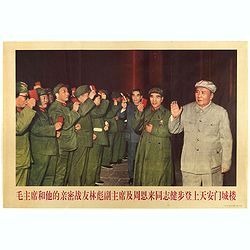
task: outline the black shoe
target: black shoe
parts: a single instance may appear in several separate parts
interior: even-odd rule
[[[111,165],[117,164],[117,162],[111,162]]]
[[[129,185],[133,185],[133,178],[130,178],[128,183]]]
[[[104,185],[104,182],[100,180],[96,182],[95,185],[100,186]]]
[[[111,169],[114,168],[110,165],[103,165],[100,167],[105,168]]]

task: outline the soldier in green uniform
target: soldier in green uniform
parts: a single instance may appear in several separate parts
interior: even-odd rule
[[[29,125],[31,124],[32,120],[36,113],[33,109],[36,102],[34,98],[28,99],[28,85],[23,82],[18,82],[16,85],[16,186],[27,186],[28,170],[29,166],[30,168],[31,158],[30,148],[29,133]]]
[[[136,131],[141,130],[141,135],[136,154],[134,176],[134,185],[139,186],[164,186],[171,185],[172,180],[172,166],[171,153],[170,134],[168,128],[168,122],[171,112],[162,106],[163,98],[163,91],[159,88],[152,88],[149,92],[151,106],[144,110],[142,103],[138,104],[133,123],[133,127]]]
[[[37,103],[38,105],[36,108],[37,113],[31,124],[31,131],[30,135],[31,149],[33,160],[30,170],[29,181],[29,186],[52,186],[54,183],[55,174],[58,155],[58,145],[56,137],[57,133],[62,127],[62,122],[57,122],[53,124],[48,114],[47,108],[48,104],[48,98],[46,90],[41,88],[37,88],[36,90],[40,99]]]
[[[80,115],[80,117],[75,125],[77,137],[77,141],[78,147],[73,155],[72,163],[72,167],[70,172],[69,177],[68,185],[73,186],[78,186],[85,185],[86,179],[86,173],[87,175],[86,169],[89,150],[93,145],[93,139],[95,139],[93,136],[93,128],[91,119],[90,114],[91,109],[95,108],[95,104],[92,100],[96,94],[95,90],[90,91],[89,85],[82,85],[77,88],[75,92],[75,96],[80,104],[81,102],[78,112]]]
[[[57,164],[55,177],[54,184],[56,186],[60,186],[67,185],[68,181],[68,178],[72,162],[73,152],[76,150],[77,146],[76,134],[74,126],[75,123],[80,117],[79,113],[77,112],[79,108],[79,102],[74,102],[72,110],[67,106],[67,102],[69,98],[69,94],[67,86],[61,83],[59,83],[54,89],[53,91],[56,97],[56,99],[49,108],[49,114],[54,124],[63,118],[63,124],[58,136],[59,155]]]
[[[111,165],[113,149],[115,133],[117,132],[117,119],[116,115],[118,111],[121,107],[117,100],[120,96],[119,93],[112,93],[112,96],[113,102],[110,103],[108,110],[105,116],[105,118],[109,124],[109,129],[108,134],[109,144],[108,146],[104,146],[102,161],[102,166],[105,168],[112,168],[112,165]]]
[[[96,139],[93,142],[93,146],[89,151],[89,155],[87,164],[87,168],[86,181],[85,185],[92,186],[96,183],[101,184],[100,177],[101,161],[102,159],[103,147],[108,145],[108,139],[107,132],[108,128],[107,124],[105,125],[104,117],[108,108],[109,104],[109,102],[106,98],[106,93],[102,92],[96,96],[94,100],[96,107],[90,111],[93,127],[93,131],[95,135]]]

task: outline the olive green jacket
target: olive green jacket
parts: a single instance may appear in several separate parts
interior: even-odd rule
[[[31,131],[30,136],[31,146],[31,150],[33,154],[50,155],[57,155],[58,153],[58,144],[56,138],[56,132],[55,127],[50,118],[47,110],[46,109],[43,113],[41,110],[37,110],[37,112],[31,124]]]
[[[74,126],[75,122],[79,119],[80,116],[79,113],[69,109],[69,108],[56,100],[56,101],[53,102],[49,108],[48,113],[49,111],[49,115],[52,119],[52,121],[55,125],[59,116],[63,116],[64,118],[64,122],[62,128],[60,137],[58,139],[59,151],[74,151],[77,147],[76,132],[75,134]]]
[[[16,166],[19,167],[24,167],[26,168],[30,166],[31,158],[30,150],[29,131],[29,126],[32,121],[32,120],[36,113],[34,110],[26,106],[21,112],[16,111]]]
[[[80,114],[80,118],[78,119],[76,123],[79,123],[81,127],[80,130],[76,131],[77,136],[77,140],[78,146],[91,147],[92,147],[93,143],[93,128],[91,119],[90,112],[95,106],[95,103],[89,97],[84,103],[80,104],[78,112]]]
[[[121,110],[121,106],[120,104],[116,105],[115,105],[112,103],[110,103],[109,108],[105,116],[105,120],[107,120],[109,124],[109,129],[108,133],[116,133],[118,130],[117,124],[117,120],[115,118],[120,108]]]
[[[96,134],[97,137],[94,142],[99,145],[103,145],[105,146],[109,145],[108,137],[107,132],[103,129],[105,125],[104,117],[107,111],[109,105],[109,101],[107,100],[102,100],[100,105],[95,107],[96,108],[92,109],[90,114],[92,119],[93,129],[93,133]]]
[[[168,123],[170,115],[170,111],[161,106],[158,110],[152,112],[150,107],[142,112],[136,110],[134,118],[132,122],[133,128],[137,126],[141,121],[152,124],[153,128],[151,134],[143,130],[141,135],[137,150],[135,162],[134,181],[134,185],[151,186],[160,186],[171,185],[172,181],[172,168],[170,134],[168,128]]]

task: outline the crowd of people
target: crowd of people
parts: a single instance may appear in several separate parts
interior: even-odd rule
[[[227,111],[220,106],[212,102],[216,87],[213,82],[201,80],[195,84],[195,101],[182,107],[178,105],[177,101],[173,101],[169,110],[163,106],[164,94],[162,89],[157,87],[151,88],[146,99],[140,89],[134,89],[128,94],[113,92],[109,94],[107,90],[101,89],[97,90],[94,85],[82,85],[76,88],[70,88],[62,83],[57,84],[53,90],[43,88],[40,82],[36,82],[30,90],[25,82],[17,82],[16,87],[16,186],[86,186],[105,185],[101,178],[101,168],[113,168],[113,164],[122,162],[126,156],[128,160],[128,169],[129,185],[140,186],[172,186],[173,167],[171,156],[171,134],[176,134],[184,131],[184,142],[181,160],[181,166],[183,185],[190,186],[223,186],[223,174],[230,169],[232,153],[232,138]]]

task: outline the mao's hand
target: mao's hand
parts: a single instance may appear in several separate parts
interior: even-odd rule
[[[178,101],[173,101],[172,103],[171,101],[170,107],[172,116],[174,117],[172,118],[176,118],[179,117],[183,109],[182,107],[180,108],[177,102]]]

